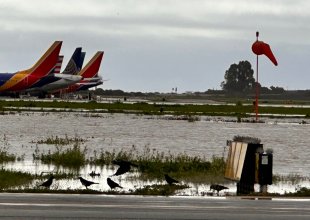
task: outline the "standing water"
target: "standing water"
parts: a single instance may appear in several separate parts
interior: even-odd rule
[[[30,168],[33,166],[32,157],[38,147],[41,153],[55,150],[55,145],[35,144],[41,140],[45,140],[50,137],[77,137],[87,140],[83,145],[88,149],[88,157],[92,156],[95,151],[129,150],[134,146],[141,150],[146,147],[161,152],[182,153],[209,158],[226,156],[226,140],[231,140],[235,136],[249,136],[259,138],[265,149],[272,148],[274,155],[273,173],[283,175],[294,174],[309,177],[310,165],[308,161],[310,157],[310,136],[310,123],[300,123],[302,119],[264,119],[266,123],[242,123],[228,122],[224,118],[214,117],[200,117],[199,121],[191,122],[184,120],[173,120],[168,116],[150,116],[126,114],[94,113],[63,113],[51,112],[47,113],[29,112],[0,115],[0,145],[6,147],[9,152],[24,157],[23,165],[14,167],[19,170],[38,172],[50,169],[43,166],[41,170]],[[7,166],[14,168],[12,164]]]

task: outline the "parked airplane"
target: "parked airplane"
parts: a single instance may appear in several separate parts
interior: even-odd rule
[[[62,41],[55,41],[49,49],[45,53],[37,62],[34,66],[26,70],[15,72],[17,73],[0,73],[0,92],[19,92],[28,88],[38,81],[40,79],[50,73],[54,68],[57,62],[59,55],[62,43]]]
[[[6,96],[11,96],[15,97],[21,93],[25,93],[27,91],[28,93],[33,90],[31,88],[35,86],[37,84],[43,79],[48,77],[50,75],[55,74],[59,74],[60,72],[63,60],[63,56],[61,55],[59,55],[58,58],[58,60],[55,66],[51,72],[51,73],[48,74],[48,76],[46,76],[40,79],[39,82],[36,83],[28,89],[26,89],[26,91],[21,91],[17,93],[13,92],[1,92],[0,94]],[[40,93],[36,93],[34,94],[38,94]],[[31,92],[31,93],[32,95],[33,93]]]
[[[61,90],[61,93],[69,93],[87,89],[95,86],[100,85],[103,83],[102,79],[98,74],[104,52],[99,50],[87,64],[80,72],[79,75],[83,77],[82,78],[79,82],[66,88],[66,89]]]
[[[76,48],[64,71],[60,74],[61,73],[53,73],[46,76],[41,79],[29,89],[25,91],[28,92],[32,94],[38,94],[40,98],[41,97],[45,97],[46,94],[51,93],[60,89],[66,88],[69,86],[74,84],[78,82],[82,79],[82,76],[78,75],[77,75],[80,71],[84,61],[85,53],[86,52],[82,52],[82,48]]]

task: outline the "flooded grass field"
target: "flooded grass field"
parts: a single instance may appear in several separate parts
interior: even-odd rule
[[[295,175],[305,177],[301,182],[281,182],[269,187],[269,191],[280,193],[295,191],[300,186],[309,186],[310,169],[309,156],[310,128],[309,119],[275,119],[263,118],[264,123],[237,123],[231,118],[201,116],[196,120],[178,120],[180,117],[166,115],[156,116],[125,114],[95,113],[22,112],[12,114],[0,115],[0,147],[17,156],[20,160],[13,163],[3,163],[2,168],[28,172],[39,176],[43,173],[59,171],[56,166],[43,164],[39,161],[33,161],[33,155],[56,151],[55,145],[39,142],[52,137],[66,137],[84,139],[80,146],[86,149],[85,153],[87,158],[92,158],[97,153],[103,151],[111,151],[130,150],[133,146],[138,150],[149,149],[173,154],[184,153],[188,155],[204,157],[210,159],[214,156],[219,157],[226,157],[227,153],[226,141],[237,135],[255,137],[260,139],[265,149],[273,149],[274,155],[273,173],[282,176]],[[75,172],[76,177],[81,176],[101,184],[90,186],[91,189],[102,191],[110,190],[106,183],[106,178],[115,172],[116,167],[87,165]],[[135,172],[131,172],[122,176],[112,178],[125,188],[119,191],[129,191],[146,185],[163,184],[165,180],[159,181],[138,181],[134,178]],[[85,189],[76,178],[56,180],[51,189]],[[209,190],[209,184],[194,184],[186,182],[190,187],[179,194],[194,195],[200,195]],[[236,191],[235,183],[227,183],[230,188],[223,193],[232,193]],[[100,173],[99,177],[91,178],[88,174],[92,171]],[[71,144],[61,146],[62,150],[68,148]],[[39,181],[34,181],[33,186],[39,185]],[[65,168],[63,172],[69,172]]]

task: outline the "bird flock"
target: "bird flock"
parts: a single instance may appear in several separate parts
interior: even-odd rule
[[[121,186],[116,182],[111,179],[114,176],[119,176],[124,174],[130,171],[132,166],[133,167],[137,167],[139,166],[135,164],[128,161],[122,160],[114,160],[113,159],[112,164],[120,166],[119,167],[114,174],[107,178],[107,183],[111,190],[115,189],[116,188],[124,188]],[[99,184],[99,183],[84,179],[83,177],[79,177],[77,178],[81,181],[79,182],[88,189],[88,187],[94,184]],[[221,190],[228,189],[227,187],[220,185],[216,184],[212,184],[209,189],[214,191],[213,192],[217,191],[217,196]],[[52,174],[47,180],[39,185],[37,186],[40,186],[48,188],[52,185],[53,181],[55,178]],[[179,183],[179,181],[171,177],[167,174],[164,174],[165,181],[171,186],[171,185]],[[93,170],[92,172],[88,174],[92,177],[100,176],[100,173],[95,173]]]

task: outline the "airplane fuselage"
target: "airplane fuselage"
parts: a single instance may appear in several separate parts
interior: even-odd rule
[[[40,88],[41,91],[50,92],[56,91],[67,87],[76,83],[80,81],[82,77],[78,75],[66,75],[66,77],[64,78],[58,78],[58,80],[55,81],[45,85]],[[56,74],[59,76],[57,77],[59,77],[60,74]],[[65,75],[63,74],[61,74],[61,75]]]
[[[11,91],[16,92],[14,91],[19,91],[23,90],[36,82],[41,78],[33,75],[29,75],[27,72],[23,71],[22,72],[12,73],[14,74],[6,73],[1,73],[0,76],[0,92],[5,91]]]

